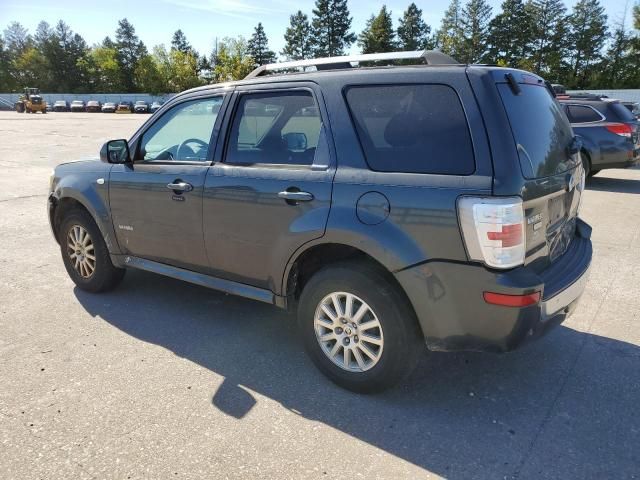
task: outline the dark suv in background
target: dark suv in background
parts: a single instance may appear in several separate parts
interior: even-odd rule
[[[581,95],[575,96],[565,95],[559,99],[565,111],[575,133],[582,141],[582,158],[587,175],[594,175],[602,169],[613,168],[626,168],[636,164],[640,156],[640,125],[634,114],[619,101],[594,95]]]
[[[592,255],[589,226],[577,217],[585,180],[578,145],[565,115],[543,79],[524,71],[488,66],[464,66],[437,52],[392,53],[309,60],[262,66],[242,81],[196,88],[173,97],[129,139],[106,142],[100,160],[58,165],[50,182],[49,217],[67,272],[79,288],[92,292],[106,291],[121,282],[127,267],[150,271],[297,311],[299,331],[304,345],[318,368],[339,385],[359,392],[386,388],[411,372],[424,349],[507,352],[539,336],[571,315],[585,286]],[[387,66],[394,59],[411,59],[428,65]]]

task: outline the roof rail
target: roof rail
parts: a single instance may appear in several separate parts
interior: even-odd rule
[[[367,54],[352,55],[301,60],[276,63],[259,66],[247,75],[244,79],[248,79],[266,75],[271,72],[282,70],[304,70],[309,67],[316,67],[316,71],[351,68],[353,63],[370,62],[376,62],[390,60],[412,60],[422,59],[427,65],[451,65],[460,64],[455,59],[436,50],[408,51]]]

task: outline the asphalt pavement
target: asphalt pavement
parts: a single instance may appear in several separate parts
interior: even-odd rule
[[[47,222],[46,201],[49,172],[57,162],[96,155],[106,139],[129,137],[148,116],[139,115],[51,113],[32,115],[0,112],[0,454],[1,479],[166,479],[171,478],[290,479],[416,479],[438,477],[454,479],[639,479],[640,473],[640,169],[602,171],[587,184],[581,216],[593,226],[594,262],[587,288],[576,314],[549,335],[519,351],[507,355],[426,353],[419,367],[406,383],[384,394],[363,397],[340,389],[321,376],[304,353],[291,316],[273,307],[143,272],[131,271],[117,290],[100,296],[81,292],[68,278]]]

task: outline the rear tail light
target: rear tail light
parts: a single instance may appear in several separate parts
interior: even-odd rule
[[[485,198],[481,197],[461,197],[458,202],[458,210],[463,236],[470,259],[482,262],[491,267],[505,269],[524,264],[525,250],[525,239],[524,216],[522,201],[521,197],[506,197],[502,198],[494,197]]]
[[[631,138],[633,130],[631,126],[627,124],[619,123],[612,123],[614,124],[607,125],[606,128],[609,131],[615,134],[625,137]]]

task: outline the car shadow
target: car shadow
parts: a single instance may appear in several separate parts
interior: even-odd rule
[[[504,355],[469,353],[426,353],[416,372],[400,386],[379,395],[358,395],[338,388],[323,377],[306,356],[297,337],[292,315],[268,305],[232,296],[141,271],[129,271],[122,285],[115,291],[98,296],[76,289],[75,294],[85,310],[135,338],[158,345],[224,377],[223,383],[212,393],[211,406],[241,421],[257,402],[252,392],[269,397],[296,414],[325,424],[427,470],[449,478],[495,478],[519,473],[524,453],[530,449],[553,405],[579,353],[588,346],[633,360],[621,363],[615,375],[625,379],[637,378],[640,350],[634,345],[561,327],[545,338],[519,351]],[[590,394],[576,393],[567,409],[579,417],[555,446],[560,451],[580,451],[581,445],[589,435],[582,431],[590,424],[608,421],[612,412],[629,412],[623,427],[616,432],[615,443],[626,442],[631,445],[639,422],[633,413],[637,407],[638,387],[623,389],[612,396],[600,389],[610,388],[611,364],[596,354],[590,354]],[[614,454],[619,455],[614,444],[608,446]]]
[[[640,180],[606,177],[606,172],[601,172],[596,176],[592,177],[587,180],[586,185],[586,190],[605,191],[619,193],[625,193],[640,194]]]

